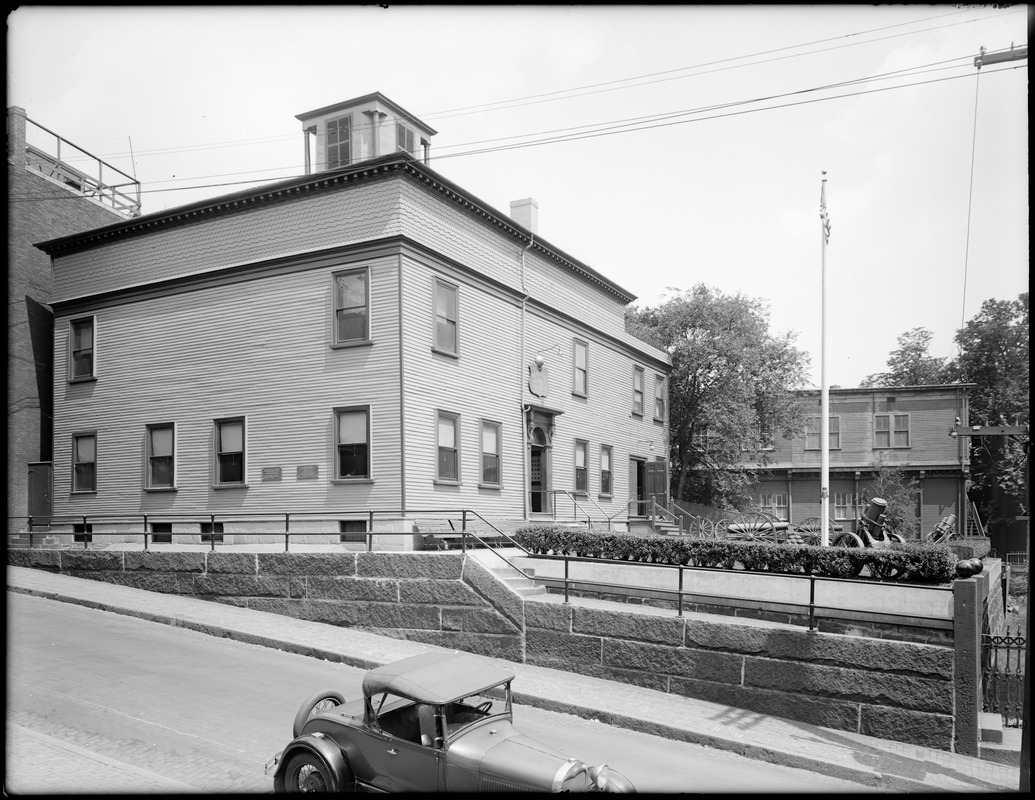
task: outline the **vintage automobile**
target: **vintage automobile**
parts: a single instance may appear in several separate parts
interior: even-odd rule
[[[518,732],[513,725],[511,684],[515,676],[503,664],[486,658],[458,652],[425,653],[368,671],[363,680],[363,697],[347,702],[338,691],[322,691],[309,698],[299,709],[293,724],[293,741],[265,765],[267,774],[274,770],[274,789],[279,792],[367,791],[382,792],[417,791],[585,791],[636,792],[624,775],[603,765],[590,767]]]

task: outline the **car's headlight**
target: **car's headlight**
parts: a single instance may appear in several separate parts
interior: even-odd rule
[[[625,776],[605,765],[599,765],[588,769],[589,779],[592,787],[601,792],[622,793],[636,793],[635,787]]]

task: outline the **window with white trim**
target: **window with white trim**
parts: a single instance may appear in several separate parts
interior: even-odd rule
[[[216,448],[215,461],[216,485],[243,485],[245,478],[245,419],[240,417],[215,421],[215,442]]]
[[[787,500],[787,495],[782,493],[768,493],[760,495],[760,505],[763,512],[769,514],[782,521],[787,521],[789,518],[789,506]]]
[[[613,495],[613,485],[612,481],[613,477],[612,469],[613,455],[613,447],[606,445],[602,445],[600,449],[600,494],[609,497]]]
[[[583,397],[588,396],[588,343],[580,340],[575,340],[573,344],[573,386],[572,390],[573,394]]]
[[[811,416],[806,419],[806,433],[805,450],[821,450],[821,418],[817,416]],[[828,449],[833,450],[840,449],[840,416],[830,416],[828,424]]]
[[[166,489],[175,487],[175,429],[173,424],[147,425],[147,457],[148,461],[146,486],[150,489]]]
[[[834,520],[846,520],[851,518],[853,506],[853,494],[850,492],[835,492],[833,495]]]
[[[91,379],[95,377],[95,317],[86,317],[70,321],[70,339],[69,343],[70,361],[69,379],[73,381]]]
[[[369,407],[335,408],[336,426],[336,479],[367,479],[371,478],[370,461]]]
[[[642,416],[644,407],[644,370],[640,367],[634,367],[633,374],[633,388],[632,413],[636,415]]]
[[[909,413],[887,413],[874,415],[874,449],[899,448],[910,448]]]
[[[351,344],[369,341],[369,269],[365,267],[334,274],[335,319],[334,324],[334,344]]]
[[[481,484],[489,486],[499,486],[501,482],[501,424],[483,420],[481,430]]]
[[[664,421],[665,417],[667,393],[666,392],[666,382],[664,376],[660,375],[656,375],[654,385],[655,389],[654,408],[654,417],[655,421]]]
[[[588,490],[588,450],[589,444],[586,440],[576,439],[574,450],[574,473],[575,477],[574,486],[575,493],[585,494]]]
[[[458,286],[436,279],[434,283],[434,314],[435,318],[434,341],[434,350],[453,355],[458,354]]]
[[[72,473],[72,492],[95,492],[97,484],[97,437],[95,432],[73,434],[72,453],[73,468]]]
[[[456,483],[460,482],[460,420],[459,415],[445,412],[439,412],[437,418],[437,454],[436,479],[443,482]]]

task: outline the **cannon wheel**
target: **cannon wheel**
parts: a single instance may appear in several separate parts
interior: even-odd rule
[[[861,548],[865,546],[862,539],[853,532],[845,531],[838,534],[831,542],[832,546],[843,547],[856,547]]]
[[[806,519],[795,528],[795,533],[797,533],[801,543],[809,545],[821,545],[821,517],[811,517]],[[833,520],[828,520],[828,535],[833,532],[835,528]]]
[[[743,530],[737,533],[738,538],[749,540],[776,541],[776,519],[769,515],[761,512],[741,514],[732,524],[742,526]]]

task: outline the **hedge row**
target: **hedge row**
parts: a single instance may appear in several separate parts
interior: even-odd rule
[[[569,556],[649,563],[733,569],[839,578],[859,577],[865,570],[870,578],[925,584],[941,584],[949,582],[955,577],[956,553],[946,545],[919,543],[894,544],[889,548],[870,549],[743,541],[714,541],[652,534],[596,533],[569,527],[552,525],[535,525],[520,528],[513,538],[532,554]]]

